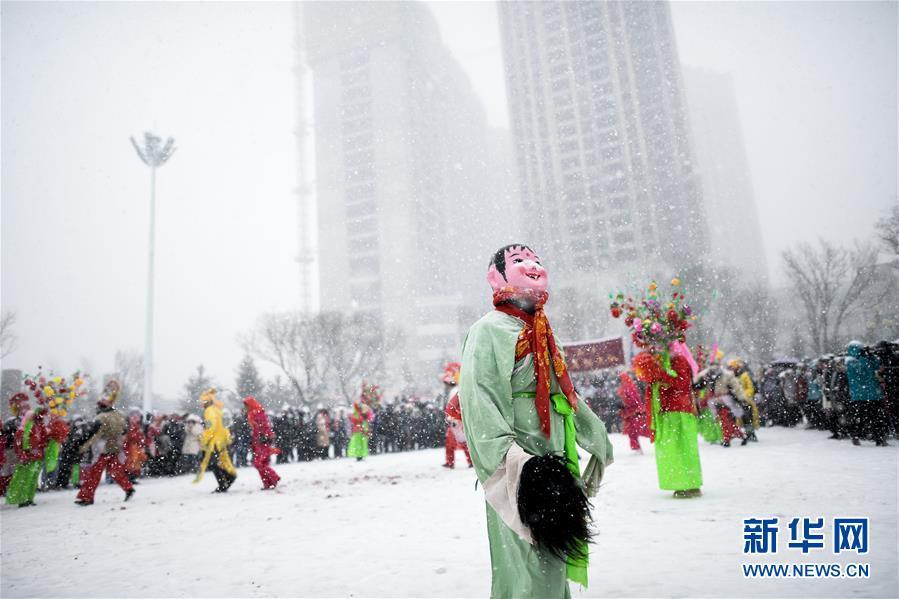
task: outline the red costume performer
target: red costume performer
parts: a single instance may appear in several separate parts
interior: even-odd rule
[[[125,462],[124,467],[127,475],[132,482],[136,479],[140,477],[143,465],[147,459],[146,449],[148,444],[146,435],[144,433],[142,423],[142,416],[140,411],[135,409],[130,413],[128,421],[128,430],[126,434],[124,442]]]
[[[469,467],[473,467],[463,426],[461,408],[458,393],[454,391],[446,407],[445,412],[449,425],[448,427],[446,441],[446,462],[443,467],[454,468],[455,454],[456,449],[460,449],[464,452]]]
[[[123,438],[127,429],[126,419],[114,406],[121,388],[117,380],[110,380],[104,390],[104,397],[97,404],[97,416],[90,429],[90,437],[80,448],[82,454],[92,449],[96,460],[84,473],[80,490],[75,503],[82,506],[88,506],[94,504],[94,495],[105,469],[125,493],[125,501],[129,500],[135,491],[133,486],[125,472],[124,464],[119,461],[119,454],[123,449]]]
[[[281,478],[270,465],[270,457],[280,452],[271,446],[274,436],[272,428],[264,409],[253,396],[249,396],[243,400],[247,415],[247,419],[252,431],[251,443],[253,455],[253,466],[257,469],[263,484],[263,490],[274,489]]]
[[[639,391],[634,381],[627,372],[623,372],[619,374],[620,384],[617,393],[622,403],[619,413],[623,426],[623,433],[628,436],[631,450],[642,452],[639,440],[640,436],[651,438],[651,432],[648,427],[646,413],[644,404],[641,400]]]
[[[27,412],[29,399],[27,395],[21,392],[13,395],[9,400],[11,417],[4,422],[0,434],[0,495],[4,495],[18,463],[18,458],[15,448],[16,433],[20,425],[22,415]]]

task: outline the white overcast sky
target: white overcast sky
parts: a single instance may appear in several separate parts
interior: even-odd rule
[[[110,370],[115,349],[143,349],[149,175],[127,141],[148,129],[177,138],[178,152],[159,173],[157,214],[156,389],[171,397],[201,361],[220,382],[230,387],[241,352],[234,335],[251,326],[258,313],[295,306],[298,293],[295,182],[295,109],[291,9],[287,3],[1,3],[2,36],[2,212],[2,305],[17,312],[18,349],[4,360],[3,367],[33,370],[39,363],[65,373],[87,363],[98,373]],[[769,264],[777,276],[779,252],[795,241],[823,236],[845,243],[868,236],[875,219],[897,200],[897,4],[892,2],[714,3],[676,2],[672,9],[682,64],[729,72],[733,74]],[[508,125],[495,5],[481,2],[431,3],[448,46],[471,77],[492,125]]]

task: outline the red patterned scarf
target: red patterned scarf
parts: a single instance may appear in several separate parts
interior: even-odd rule
[[[526,323],[520,335],[516,348],[516,361],[530,353],[534,355],[536,382],[536,392],[535,405],[541,424],[541,429],[546,437],[550,438],[550,356],[556,377],[563,392],[573,409],[577,410],[577,396],[570,378],[563,358],[556,344],[553,333],[543,308],[548,298],[548,292],[530,294],[508,288],[504,288],[494,293],[493,302],[497,310],[520,319]],[[510,302],[515,299],[527,299],[534,302],[534,313],[530,314]]]

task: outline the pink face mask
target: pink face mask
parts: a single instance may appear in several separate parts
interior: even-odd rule
[[[513,247],[505,251],[505,279],[495,266],[491,266],[488,271],[487,280],[495,292],[510,287],[515,290],[535,292],[542,292],[547,289],[548,281],[547,273],[540,263],[539,257],[529,249]]]

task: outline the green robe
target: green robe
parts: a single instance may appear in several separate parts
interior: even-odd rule
[[[486,482],[504,462],[506,454],[514,442],[530,455],[562,454],[564,449],[564,421],[562,416],[551,410],[551,436],[547,439],[540,429],[540,421],[532,397],[513,398],[513,394],[535,393],[536,383],[532,354],[515,362],[515,345],[525,323],[498,310],[487,314],[472,326],[463,345],[460,392],[463,421],[476,474],[482,483]],[[503,521],[493,507],[487,504],[487,521],[492,567],[492,597],[570,597],[565,562],[524,540]],[[597,458],[600,469],[612,461],[612,449],[604,424],[579,398],[575,419],[577,444]],[[553,375],[550,393],[560,393],[558,382]]]
[[[6,503],[16,505],[33,502],[36,492],[40,473],[44,464],[42,460],[36,460],[28,462],[19,463],[16,467],[6,493]],[[25,424],[23,432],[22,443],[24,449],[28,451],[31,447],[31,439],[33,427],[33,420]]]
[[[369,456],[369,449],[368,436],[364,433],[360,432],[352,433],[347,449],[347,456],[352,457],[363,458]]]

